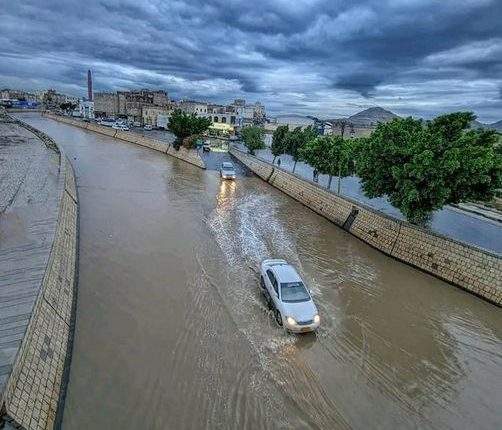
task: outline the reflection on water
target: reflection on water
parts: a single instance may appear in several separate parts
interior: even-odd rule
[[[218,205],[219,207],[227,205],[229,200],[233,198],[235,194],[237,185],[237,181],[220,180],[220,187],[218,197]]]
[[[495,429],[501,427],[500,390],[502,383],[502,321],[499,308],[377,252],[257,178],[244,176],[235,181],[221,181],[217,172],[204,171],[145,149],[33,116],[28,121],[56,138],[75,165],[80,196],[80,271],[76,337],[63,429],[305,429],[372,428]],[[281,257],[294,264],[312,291],[323,321],[318,333],[305,336],[287,334],[277,326],[258,287],[257,265],[266,257]]]

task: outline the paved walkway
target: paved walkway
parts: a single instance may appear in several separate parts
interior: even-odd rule
[[[59,175],[59,155],[46,147],[44,143],[26,129],[5,117],[0,117],[0,397],[10,373],[34,306],[45,271],[54,236],[59,207],[58,179]]]

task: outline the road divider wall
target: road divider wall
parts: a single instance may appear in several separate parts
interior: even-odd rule
[[[328,190],[314,183],[257,158],[233,147],[229,153],[267,182],[370,245],[388,255],[440,278],[479,296],[497,305],[502,307],[502,260],[501,256],[479,248],[453,240],[381,213],[358,202]]]
[[[146,147],[161,152],[201,168],[206,169],[205,163],[195,150],[188,150],[182,147],[177,151],[172,145],[164,141],[126,131],[118,130],[105,126],[73,119],[68,117],[56,115],[44,111],[43,116],[54,120],[102,134],[131,143]]]
[[[59,177],[59,208],[53,243],[50,251],[37,298],[27,327],[8,380],[0,399],[0,429],[6,422],[14,427],[28,430],[55,429],[56,415],[62,413],[62,394],[66,388],[66,382],[64,376],[68,374],[72,345],[76,304],[78,228],[78,200],[73,169],[60,147],[58,150],[60,156]],[[18,122],[40,137],[50,147],[58,147],[47,135],[20,121]]]

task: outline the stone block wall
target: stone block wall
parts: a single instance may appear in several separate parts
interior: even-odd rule
[[[111,137],[115,137],[117,130],[113,129],[114,128],[103,126],[99,126],[98,124],[98,133]],[[72,125],[83,128],[87,128],[85,127],[81,127],[82,125],[82,123],[78,123],[76,124],[72,124]]]
[[[141,137],[141,136],[137,138],[136,144],[150,148],[160,152],[167,153],[169,146],[170,145],[166,142],[151,138],[147,137]],[[132,134],[133,133],[123,132],[124,133]]]
[[[429,232],[402,222],[399,236],[391,255],[401,260],[485,298],[492,302],[502,306],[502,258],[496,255]]]
[[[276,168],[270,178],[268,182],[287,194],[341,227],[353,208],[351,203],[342,199],[335,197],[326,190],[309,183],[295,175],[287,173],[281,169]]]
[[[182,147],[177,151],[168,143],[164,141],[145,136],[141,136],[131,132],[113,129],[113,128],[85,122],[62,116],[58,116],[44,111],[43,116],[74,126],[92,131],[142,146],[161,152],[165,153],[171,156],[189,163],[203,169],[207,168],[201,157],[197,154],[195,150],[188,150]]]
[[[92,123],[87,123],[87,129],[91,131],[98,132],[99,134],[100,130],[100,126],[96,124]],[[53,119],[56,119],[52,116],[50,116],[46,114],[42,114],[45,116],[49,117]]]
[[[316,184],[256,158],[236,149],[232,149],[230,153],[264,180],[380,251],[473,293],[495,304],[502,306],[502,256],[468,245],[458,242],[385,215],[356,201],[347,198],[323,188]]]
[[[270,177],[274,171],[273,167],[270,164],[251,156],[246,158],[246,165],[256,174],[264,180],[267,181],[271,178]],[[242,152],[237,152],[236,159],[238,156]],[[242,153],[243,155],[247,154]]]
[[[139,139],[143,138],[142,137],[138,135],[132,133],[126,132],[128,131],[117,130],[115,137],[122,140],[126,141],[130,143],[137,143]],[[98,124],[96,127],[100,127]]]
[[[201,157],[193,150],[188,150],[184,147],[180,147],[178,151],[170,144],[167,150],[167,154],[176,158],[183,160],[201,168],[204,169],[206,168],[205,164]]]
[[[362,206],[355,206],[357,213],[351,226],[348,230],[354,235],[374,247],[390,255],[397,240],[401,226],[401,222],[385,215],[366,208]]]
[[[77,196],[72,167],[61,152],[61,173],[65,179],[55,236],[45,273],[37,300],[2,398],[2,415],[0,422],[8,422],[14,427],[28,430],[53,429],[59,402],[66,361],[70,346],[72,320],[76,290],[76,264],[78,239],[77,234]]]

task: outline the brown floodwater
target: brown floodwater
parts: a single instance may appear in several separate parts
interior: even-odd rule
[[[62,430],[106,429],[499,429],[502,421],[502,310],[472,295],[381,254],[244,170],[234,182],[221,182],[217,171],[204,171],[153,151],[32,115],[23,118],[52,136],[64,149],[75,167],[80,201],[80,260],[79,293],[74,351]],[[288,334],[279,329],[261,297],[255,272],[262,258],[281,257],[295,265],[311,288],[323,322],[318,334],[300,336]]]

